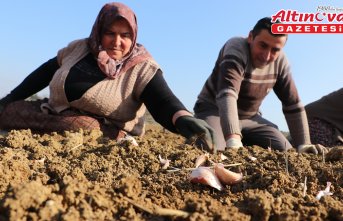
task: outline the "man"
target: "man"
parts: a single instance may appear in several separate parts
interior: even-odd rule
[[[247,38],[237,37],[228,40],[220,51],[212,73],[207,80],[198,97],[194,110],[196,116],[208,122],[215,130],[217,134],[217,143],[219,149],[244,147],[242,145],[258,145],[265,148],[269,146],[274,149],[284,151],[291,148],[291,144],[278,129],[277,126],[262,117],[259,111],[259,108],[263,100],[269,92],[273,89],[283,105],[283,112],[286,118],[288,124],[292,139],[299,152],[311,152],[316,154],[326,150],[318,146],[311,144],[307,119],[304,107],[301,103],[296,87],[291,75],[290,66],[282,50],[287,40],[288,35],[275,35],[271,33],[271,18],[267,17],[259,20]]]

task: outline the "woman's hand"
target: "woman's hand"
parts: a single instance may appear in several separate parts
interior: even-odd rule
[[[215,137],[215,133],[214,131],[204,120],[198,119],[192,116],[186,115],[188,116],[181,116],[177,118],[175,122],[175,126],[178,132],[183,136],[188,139],[188,142],[191,142],[196,144],[199,146],[205,146],[206,149],[212,152],[216,150],[217,146]]]

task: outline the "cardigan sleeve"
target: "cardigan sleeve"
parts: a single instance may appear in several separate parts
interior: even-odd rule
[[[44,89],[44,88],[48,86],[54,74],[59,67],[59,65],[57,61],[57,57],[55,57],[51,59],[44,63],[30,74],[15,88],[4,98],[3,99],[7,101],[6,103],[14,102],[15,101],[25,99]]]
[[[149,82],[143,91],[141,95],[141,99],[156,122],[157,122],[167,129],[172,132],[176,132],[176,129],[172,122],[172,118],[175,113],[180,110],[186,110],[185,106],[181,102],[173,93],[167,84],[164,78],[163,79],[162,71],[159,69],[152,79]]]

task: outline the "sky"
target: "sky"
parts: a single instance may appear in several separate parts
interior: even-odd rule
[[[264,0],[257,1],[245,0],[236,1],[222,0],[165,0],[161,1],[151,0],[126,0],[121,2],[129,6],[136,14],[138,21],[138,42],[144,45],[160,65],[168,84],[175,94],[189,110],[193,112],[193,106],[202,87],[212,70],[220,49],[229,38],[237,36],[246,37],[255,24],[260,18],[273,15],[282,9],[290,9],[305,13],[315,13],[320,5],[343,10],[343,1],[328,0],[324,1]],[[5,96],[22,81],[29,74],[43,63],[55,56],[58,50],[74,40],[88,37],[98,12],[107,1],[97,0],[88,1],[74,0],[61,0],[57,1],[41,0],[2,0],[0,4],[0,97]],[[292,74],[303,104],[305,105],[318,99],[325,95],[342,87],[343,83],[342,69],[343,47],[343,34],[290,34],[287,43],[283,49],[292,67]],[[272,91],[264,100],[261,109],[263,116],[267,119],[278,125],[280,130],[289,131],[282,110],[281,103]],[[45,98],[50,94],[47,88],[37,94]]]

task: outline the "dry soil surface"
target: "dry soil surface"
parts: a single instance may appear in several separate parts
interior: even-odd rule
[[[187,179],[191,171],[186,168],[193,168],[196,160],[204,151],[184,143],[184,138],[163,130],[158,126],[150,125],[144,138],[137,138],[138,147],[126,142],[119,144],[102,136],[99,131],[83,132],[85,131],[46,134],[42,135],[34,134],[29,130],[12,131],[7,134],[0,135],[0,220],[149,220],[293,220],[343,220],[343,147],[333,147],[327,155],[298,154],[292,150],[286,153],[266,150],[256,146],[246,147],[237,151],[229,150],[222,152],[228,159],[222,161],[219,153],[209,155],[212,161],[227,164],[241,163],[237,166],[229,167],[230,170],[243,173],[244,177],[241,183],[226,187],[222,192],[209,186],[197,183],[192,183]],[[176,172],[170,172],[162,169],[159,160],[159,155],[170,160],[170,166],[182,169]],[[332,183],[330,190],[333,194],[316,199],[317,192],[325,189],[328,181]],[[256,157],[255,161],[250,157]]]

